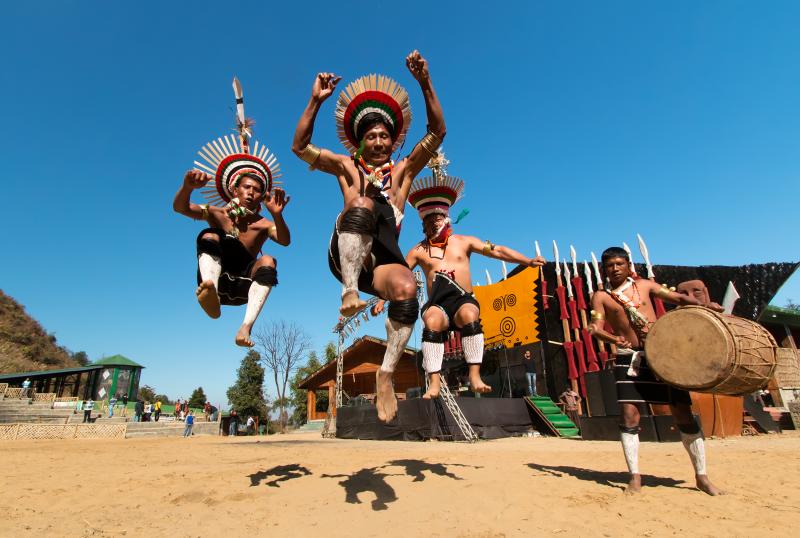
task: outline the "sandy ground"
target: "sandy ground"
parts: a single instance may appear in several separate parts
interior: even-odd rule
[[[800,523],[800,435],[789,434],[707,441],[710,478],[729,494],[714,499],[693,489],[693,472],[681,443],[643,443],[641,452],[645,491],[634,498],[624,494],[625,468],[619,443],[540,438],[518,438],[468,444],[323,440],[315,433],[274,436],[268,439],[207,437],[128,440],[0,441],[2,471],[0,536],[133,536],[208,537],[329,535],[334,536],[409,536],[415,533],[451,537],[562,536],[789,536]]]

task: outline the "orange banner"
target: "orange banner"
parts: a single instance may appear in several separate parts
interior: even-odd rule
[[[531,344],[539,341],[538,324],[538,316],[536,298],[538,291],[539,269],[529,267],[511,277],[493,285],[473,287],[473,292],[480,305],[482,323],[486,342],[499,342],[509,348],[517,344]]]

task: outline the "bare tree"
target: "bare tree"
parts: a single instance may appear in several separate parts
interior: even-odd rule
[[[279,414],[281,431],[285,431],[288,416],[285,407],[288,400],[286,396],[287,386],[292,372],[297,369],[311,348],[311,338],[297,323],[281,320],[272,321],[264,328],[259,329],[255,334],[254,339],[261,350],[261,359],[266,369],[272,372],[277,392],[278,392],[275,402],[279,407]]]

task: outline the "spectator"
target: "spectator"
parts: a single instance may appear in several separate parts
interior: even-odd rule
[[[189,410],[189,406],[188,401],[184,399],[182,406],[182,411],[184,419],[187,415],[188,417]]]
[[[536,379],[536,365],[530,350],[526,350],[524,354],[524,362],[526,373],[527,380],[528,384],[528,391],[530,396],[537,396]]]
[[[188,437],[192,435],[192,431],[194,419],[193,411],[189,411],[186,417],[186,422],[183,436]]]
[[[251,435],[255,433],[255,420],[254,418],[251,414],[246,421],[246,426],[248,434],[249,435]]]
[[[239,417],[236,411],[232,410],[230,415],[229,432],[229,436],[236,436],[238,432],[239,421]]]
[[[134,422],[141,422],[144,411],[144,404],[141,399],[137,399],[134,410]]]
[[[108,418],[113,418],[114,408],[117,402],[117,400],[116,396],[112,396],[109,401],[108,412]]]
[[[155,407],[154,418],[155,422],[158,422],[161,414],[161,409],[162,405],[160,400],[156,400]]]
[[[152,417],[153,410],[153,406],[151,402],[147,401],[146,403],[145,401],[145,407],[144,411],[143,420],[148,422],[151,421]]]
[[[93,400],[90,399],[83,402],[83,408],[84,412],[83,423],[87,423],[87,422],[91,423],[91,414],[94,404]]]
[[[208,423],[210,420],[211,413],[212,411],[212,407],[210,403],[211,402],[205,402],[203,410],[204,411],[205,419]]]
[[[125,417],[127,415],[128,395],[124,393],[121,397],[122,405],[121,416]]]
[[[563,404],[565,412],[576,426],[580,427],[579,407],[581,400],[580,395],[569,387],[567,387],[565,391],[559,396],[559,402]]]
[[[22,392],[21,390],[20,398],[27,398],[28,396],[29,390],[31,383],[30,378],[26,378],[23,382],[21,388],[22,386]]]

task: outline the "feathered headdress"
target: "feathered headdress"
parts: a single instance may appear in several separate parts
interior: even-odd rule
[[[351,155],[358,151],[361,141],[357,139],[358,126],[368,113],[379,113],[387,123],[392,126],[393,136],[392,152],[401,146],[411,122],[411,113],[408,92],[395,81],[382,75],[371,74],[360,78],[350,83],[339,96],[335,112],[335,117],[339,139]]]
[[[204,162],[194,161],[196,169],[211,174],[215,179],[214,184],[204,188],[203,193],[207,200],[214,205],[223,206],[230,202],[235,196],[235,188],[244,176],[260,181],[265,195],[280,183],[275,180],[280,176],[280,166],[275,155],[264,145],[256,140],[251,151],[250,145],[251,131],[254,121],[244,116],[243,94],[240,82],[234,77],[233,86],[237,104],[236,123],[237,138],[230,133],[208,143],[197,152]]]
[[[408,197],[408,202],[419,212],[420,218],[424,219],[428,215],[437,213],[449,216],[449,210],[463,195],[464,184],[463,180],[446,174],[446,167],[449,162],[445,158],[444,153],[440,151],[429,162],[427,166],[432,170],[434,176],[415,179],[412,185]]]

